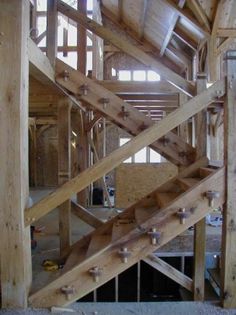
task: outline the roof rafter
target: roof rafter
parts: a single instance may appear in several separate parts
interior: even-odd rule
[[[147,15],[148,3],[150,1],[146,0],[143,0],[143,6],[141,14],[140,23],[139,36],[141,40],[143,39],[144,35],[144,31],[146,16]]]
[[[210,32],[211,32],[211,29],[209,21],[207,16],[201,5],[198,0],[187,0],[190,8],[199,22],[200,23],[205,26],[206,29]]]
[[[169,27],[168,31],[162,45],[160,52],[160,56],[163,56],[168,45],[172,37],[173,33],[173,31],[177,23],[179,18],[179,14],[175,12],[172,18],[171,23]],[[183,8],[184,4],[185,4],[186,0],[179,0],[178,5],[181,8]]]
[[[137,60],[141,62],[152,70],[156,71],[161,74],[164,79],[168,81],[186,94],[192,96],[194,92],[194,85],[167,67],[163,65],[163,63],[152,57],[136,47],[128,41],[124,39],[119,35],[111,31],[107,28],[95,22],[63,2],[59,0],[58,3],[58,10],[70,18],[87,28],[94,33],[104,39],[107,40],[120,49]]]
[[[180,8],[171,0],[162,0],[163,2],[164,3],[172,9],[181,17],[188,21],[191,25],[199,31],[206,36],[209,36],[209,31],[202,27],[196,19],[192,17],[192,15],[187,12],[187,11]]]

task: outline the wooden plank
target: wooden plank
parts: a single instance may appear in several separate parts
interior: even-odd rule
[[[141,15],[139,23],[140,27],[139,25],[139,36],[141,40],[144,38],[144,32],[145,24],[147,13],[149,1],[148,0],[144,0],[143,2],[142,11],[140,13]]]
[[[81,111],[77,114],[77,123],[79,135],[78,140],[78,168],[79,174],[84,171],[86,170],[89,165],[89,156],[88,139],[87,134],[86,127],[88,124],[88,113],[85,113]],[[89,193],[88,188],[84,187],[86,188],[82,190],[77,193],[77,202],[81,205],[86,208],[88,206],[89,202]]]
[[[235,38],[236,36],[236,29],[224,29],[218,28],[216,32],[216,35],[219,37],[231,37]]]
[[[111,242],[111,235],[107,234],[108,235],[94,235],[91,239],[86,255],[87,259],[88,258],[92,256],[105,247],[107,247]]]
[[[102,177],[101,182],[103,190],[103,192],[107,201],[109,209],[110,208],[112,208],[112,206],[108,190],[105,180],[105,178],[106,174]],[[89,143],[94,154],[95,160],[95,162],[98,162],[99,160],[98,152],[97,151],[94,143],[92,139],[89,139]]]
[[[84,74],[86,74],[86,65],[87,57],[86,53],[87,43],[87,33],[85,28],[78,24],[77,27],[77,52],[78,50],[77,59],[77,69],[78,69]],[[87,15],[87,0],[81,0],[77,2],[77,4],[78,10],[83,14]]]
[[[186,32],[181,28],[180,28],[177,24],[173,32],[176,37],[177,37],[185,44],[194,51],[196,51],[198,47],[198,43],[197,43],[189,36],[188,32]]]
[[[219,66],[217,62],[216,53],[216,39],[217,31],[219,27],[219,24],[221,13],[223,10],[224,0],[219,0],[217,4],[216,13],[215,12],[214,23],[213,21],[211,36],[209,40],[208,51],[209,49],[208,56],[208,63],[209,69],[210,81],[214,81],[217,80],[217,71]]]
[[[71,177],[71,104],[70,100],[65,98],[60,100],[58,104],[58,184],[62,185],[68,181]],[[62,203],[59,207],[59,226],[60,248],[60,252],[61,256],[65,255],[68,251],[70,247],[71,243],[71,205],[70,198]]]
[[[236,81],[235,77],[236,67],[236,51],[227,52],[226,58],[227,68],[227,92],[225,108],[225,125],[224,129],[225,145],[225,150],[224,154],[226,169],[226,194],[227,198],[223,216],[223,229],[222,233],[223,237],[222,242],[222,282],[221,299],[222,303],[225,308],[236,308],[236,289],[235,285],[236,273],[236,257],[235,253],[236,249],[236,230],[235,226],[236,218],[236,197],[235,193],[236,177],[235,171],[236,167],[235,151],[236,145],[235,133],[236,123],[235,105],[236,95]]]
[[[235,42],[235,38],[231,37],[227,38],[216,50],[216,55],[220,55],[225,52],[225,51],[230,49],[230,45],[234,43]]]
[[[221,91],[222,95],[224,95],[225,84],[224,80],[216,82],[208,89],[186,103],[180,108],[171,113],[158,123],[150,127],[132,139],[127,143],[107,156],[85,171],[65,184],[30,208],[26,209],[25,214],[25,223],[27,227],[32,222],[38,219],[52,210],[65,201],[69,199],[71,195],[80,191],[86,187],[92,182],[96,180],[113,169],[130,156],[151,143],[160,138],[183,122],[208,106],[212,101],[217,92]]]
[[[149,255],[144,259],[142,260],[160,272],[185,288],[192,293],[193,289],[193,283],[192,279],[187,276],[183,273],[178,270],[153,254],[150,255]]]
[[[177,23],[179,18],[179,14],[175,12],[173,16],[172,17],[169,27],[168,31],[162,44],[162,46],[160,52],[160,56],[162,56],[164,54],[167,47],[172,37],[173,33],[173,31]],[[184,4],[185,4],[186,0],[179,0],[178,5],[181,8],[183,8]]]
[[[205,29],[209,32],[211,32],[211,29],[209,21],[207,16],[203,8],[199,2],[199,0],[192,0],[187,2],[196,17],[201,24],[205,26]]]
[[[0,280],[1,284],[1,308],[26,308],[32,273],[31,268],[30,229],[24,227],[24,210],[27,206],[29,193],[28,178],[28,86],[29,82],[28,53],[27,45],[29,38],[29,1],[19,0],[8,1],[4,0],[0,2],[0,31],[1,50],[0,65],[1,69],[0,84],[1,113],[0,116],[0,142],[1,152],[0,167],[1,171],[0,184],[0,195],[1,205],[0,218],[1,240],[0,244],[1,260],[1,264],[0,268],[1,272]]]
[[[57,279],[49,284],[45,287],[31,295],[29,299],[31,304],[35,307],[39,305],[46,307],[53,305],[67,305],[90,292],[108,281],[118,274],[129,268],[138,261],[142,259],[155,250],[165,244],[207,214],[210,210],[207,198],[202,199],[202,194],[208,189],[221,191],[221,196],[216,202],[216,207],[224,202],[224,169],[220,169],[213,175],[202,181],[201,184],[178,198],[170,206],[159,211],[150,219],[145,222],[140,226],[134,229],[116,241],[112,242],[110,246],[98,252]],[[177,209],[181,207],[191,208],[194,204],[195,210],[188,219],[185,224],[180,224],[175,215]],[[143,231],[147,231],[152,226],[158,226],[158,230],[162,235],[160,240],[156,246],[152,245],[149,238],[145,235]],[[122,263],[118,254],[119,248],[125,245],[129,250],[131,255],[128,259],[127,263]],[[88,270],[93,266],[98,266],[102,272],[98,283],[94,282]],[[60,288],[66,285],[75,287],[74,293],[68,300],[64,294],[60,293]],[[100,234],[109,230],[115,219],[114,217],[113,221],[108,223],[90,235],[90,237],[96,234]],[[124,218],[130,215],[128,208],[126,212],[118,218]],[[129,208],[132,212],[133,207]],[[81,242],[84,243],[83,239]]]
[[[193,287],[194,297],[194,301],[203,301],[205,293],[205,260],[206,238],[206,229],[205,218],[200,221],[194,226],[194,277],[193,275],[194,283]],[[196,138],[197,158],[207,156],[207,111],[203,110],[195,116],[196,130]],[[200,93],[206,90],[206,84],[207,80],[205,74],[198,74],[197,79],[197,93]]]
[[[58,5],[58,10],[70,18],[81,24],[88,29],[105,40],[107,40],[120,49],[143,63],[151,69],[155,71],[172,84],[178,87],[180,90],[189,95],[192,95],[193,91],[193,85],[165,66],[152,57],[148,55],[141,50],[136,47],[132,44],[113,32],[90,19],[85,16],[72,8],[70,6],[59,0]]]
[[[172,85],[168,82],[163,80],[155,82],[131,82],[133,81],[128,82],[116,81],[105,80],[101,81],[97,81],[100,85],[114,93],[119,94],[126,93],[155,94],[159,94],[178,93],[178,89]]]
[[[202,33],[203,35],[208,36],[209,36],[209,31],[204,28],[206,27],[202,27],[198,22],[198,21],[193,18],[187,11],[182,9],[171,0],[162,0],[164,4],[168,6],[172,9],[180,16],[190,23],[193,27]]]
[[[105,7],[101,5],[101,10],[103,15],[111,22],[114,24],[116,28],[119,33],[119,30],[124,31],[135,41],[135,45],[139,47],[142,51],[152,53],[158,61],[162,62],[164,65],[168,67],[174,71],[178,73],[180,73],[180,67],[174,63],[173,62],[172,60],[165,56],[161,57],[159,55],[160,52],[158,48],[150,42],[145,39],[140,39],[138,32],[134,31],[130,26],[123,21],[118,21],[116,16]]]
[[[81,95],[79,99],[89,104],[120,127],[124,129],[132,135],[136,135],[140,133],[140,131],[155,123],[153,120],[137,110],[106,89],[100,86],[95,82],[62,62],[63,61],[57,60],[57,82],[61,84],[65,88],[74,94],[78,94],[78,87],[86,84],[88,87],[88,91],[87,95]],[[167,147],[160,141],[152,144],[152,148],[172,162],[179,165],[186,165],[192,162],[194,158],[194,149],[171,131],[167,136],[169,140]],[[62,77],[65,70],[69,74],[69,78],[66,82]],[[107,105],[103,104],[104,99],[109,101]],[[127,118],[122,115],[123,111],[127,113]],[[181,155],[186,151],[186,156]]]
[[[57,52],[57,28],[58,24],[57,9],[57,0],[47,0],[47,19],[46,40],[46,54],[53,68],[54,69]]]
[[[95,228],[97,228],[103,224],[104,223],[100,220],[89,211],[85,208],[78,204],[73,201],[71,201],[71,209],[73,214],[74,214],[82,220],[91,226]]]
[[[28,45],[29,53],[30,69],[30,73],[34,78],[43,82],[43,83],[54,82],[55,82],[55,78],[54,71],[50,63],[48,58],[44,55],[34,42],[29,38]]]

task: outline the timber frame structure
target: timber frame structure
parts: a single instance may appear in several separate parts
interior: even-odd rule
[[[0,90],[1,108],[0,113],[1,183],[0,196],[1,247],[0,258],[1,308],[65,306],[79,299],[141,260],[146,261],[191,292],[195,301],[204,301],[205,241],[205,216],[215,208],[221,207],[223,211],[223,233],[221,259],[221,306],[228,308],[236,308],[236,194],[236,158],[236,49],[235,44],[236,32],[233,22],[236,18],[236,7],[234,1],[220,0],[208,7],[210,1],[188,0],[93,1],[93,20],[88,15],[86,0],[74,1],[77,6],[71,5],[73,1],[47,0],[47,11],[37,11],[37,0],[0,0]],[[143,198],[128,206],[121,213],[104,223],[87,210],[91,184],[100,180],[108,201],[107,187],[103,177],[124,161],[146,146],[159,153],[166,159],[178,167],[178,174],[158,187],[154,187]],[[60,256],[64,261],[64,268],[51,279],[38,288],[32,275],[30,226],[58,207],[59,219]],[[58,164],[56,177],[58,186],[54,191],[33,205],[28,207],[29,185],[36,186],[38,180],[36,147],[38,136],[53,126],[58,130]],[[194,272],[191,278],[173,268],[152,253],[194,224]],[[123,55],[133,64],[142,64],[144,71],[154,71],[162,76],[159,82],[122,82],[108,76],[104,79],[103,72],[113,64],[115,57]],[[105,129],[108,124],[116,125],[132,137],[129,142],[107,154],[103,147],[103,158],[99,157],[97,138],[99,127],[105,136]],[[72,245],[71,239],[71,211],[95,229]],[[77,45],[68,45],[68,29],[63,32],[63,45],[58,45],[58,15],[67,19],[77,32]],[[65,57],[72,52],[78,55],[77,64],[74,68],[63,61],[59,54]],[[37,34],[37,16],[47,17],[46,31]],[[88,50],[93,52],[93,67],[86,74],[86,58]],[[159,9],[168,21],[168,28],[157,23]],[[150,35],[155,26],[159,32],[160,42]],[[73,139],[75,150],[71,150],[72,131],[80,136]],[[86,46],[87,36],[93,39],[93,47]],[[224,137],[224,146],[219,147],[217,139]],[[41,41],[46,38],[45,46],[38,48]],[[132,14],[139,12],[138,23]]]

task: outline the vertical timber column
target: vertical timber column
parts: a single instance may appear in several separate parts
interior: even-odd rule
[[[31,266],[30,233],[30,229],[24,227],[24,211],[27,206],[29,193],[28,164],[28,81],[29,79],[27,42],[29,34],[29,1],[21,0],[0,0],[0,65],[1,69],[0,84],[0,145],[1,151],[0,168],[1,172],[0,183],[0,195],[1,205],[0,209],[1,253],[1,299],[3,308],[23,308],[27,307],[27,301],[28,293],[31,282],[32,271]]]
[[[63,184],[71,178],[71,102],[68,98],[64,98],[59,101],[58,108],[58,184],[61,185]],[[60,246],[60,251],[61,255],[66,254],[70,247],[71,243],[71,203],[69,199],[59,206],[59,224]]]
[[[189,139],[188,134],[188,121],[186,121],[180,125],[179,128],[179,135],[183,140],[184,138],[184,141],[188,142]],[[179,105],[180,107],[188,101],[188,99],[187,95],[183,93],[179,93]]]
[[[205,247],[206,235],[205,218],[196,223],[194,230],[194,290],[194,301],[204,301],[205,281]],[[208,111],[204,110],[195,115],[196,131],[196,159],[207,156],[207,112]],[[197,75],[197,93],[199,94],[206,89],[206,74],[202,73]]]
[[[78,54],[77,65],[77,69],[84,74],[86,74],[86,64],[87,44],[87,30],[79,24],[78,23],[77,30],[77,40]],[[77,6],[79,11],[85,15],[87,15],[87,0],[79,0]]]
[[[235,135],[236,129],[236,51],[229,51],[226,56],[227,68],[227,81],[225,113],[225,154],[226,176],[226,203],[224,211],[222,249],[222,274],[223,286],[221,295],[223,306],[227,308],[236,308],[236,171],[236,160],[235,156],[236,148],[236,139]]]
[[[47,0],[47,19],[46,48],[46,54],[51,63],[52,66],[55,67],[55,63],[57,52],[57,28],[58,24],[57,19],[57,0]]]
[[[86,128],[88,121],[88,112],[84,112],[80,111],[79,130],[79,135],[78,152],[78,156],[79,172],[81,172],[88,168],[89,164],[89,157],[88,153],[89,151],[88,142],[88,138]],[[85,190],[80,191],[77,195],[77,199],[78,203],[84,207],[88,207],[89,192],[88,188],[83,189]]]

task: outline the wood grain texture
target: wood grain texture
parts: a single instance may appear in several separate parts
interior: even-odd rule
[[[121,208],[125,208],[136,202],[144,197],[148,192],[153,190],[154,187],[158,187],[171,178],[176,176],[178,171],[177,167],[172,164],[168,163],[158,163],[154,164],[142,163],[132,164],[126,163],[128,164],[122,164],[116,168],[115,173],[115,188],[116,186],[115,203],[116,207]]]

